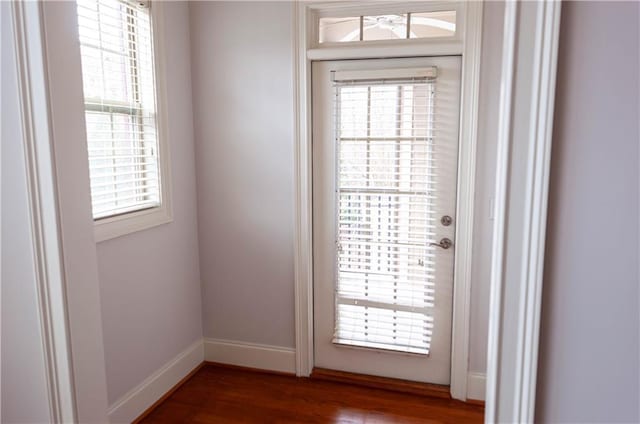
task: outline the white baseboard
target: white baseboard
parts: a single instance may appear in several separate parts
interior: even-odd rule
[[[205,360],[207,361],[261,369],[295,374],[296,369],[295,354],[295,349],[235,341],[205,338],[204,342]]]
[[[486,373],[469,372],[467,376],[467,399],[478,400],[485,401]]]
[[[203,339],[199,339],[174,358],[159,369],[109,407],[107,412],[111,423],[130,423],[138,417],[172,388],[194,369],[204,361]]]

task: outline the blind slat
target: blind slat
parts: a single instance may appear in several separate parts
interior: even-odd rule
[[[77,0],[77,6],[82,66],[92,202],[94,219],[159,206],[161,186],[159,170],[153,49],[150,10],[122,0]]]
[[[366,81],[375,74],[367,73],[337,75],[343,80],[335,86],[334,104],[336,128],[336,209],[337,277],[335,293],[336,311],[335,343],[423,354],[429,354],[435,291],[436,260],[430,242],[435,242],[435,205],[443,196],[434,189],[440,177],[439,168],[452,154],[439,145],[439,117],[449,112],[444,108],[435,109],[435,68],[430,77],[420,80],[396,82],[389,80]],[[350,84],[346,79],[354,79],[359,75],[363,78]],[[401,69],[400,75],[409,72]]]

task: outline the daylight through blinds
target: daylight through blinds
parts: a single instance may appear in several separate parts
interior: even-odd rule
[[[435,219],[433,206],[438,196],[434,186],[438,178],[437,122],[434,105],[436,92],[435,67],[421,74],[433,76],[398,80],[376,80],[357,79],[335,82],[335,110],[337,158],[337,232],[336,236],[337,250],[336,313],[334,343],[423,354],[428,354],[434,325],[433,315],[435,287],[434,248],[428,245],[434,241]]]
[[[152,31],[149,6],[142,2],[130,2],[114,0],[77,0],[77,7],[81,53],[91,192],[94,220],[160,205],[161,199],[158,148]]]

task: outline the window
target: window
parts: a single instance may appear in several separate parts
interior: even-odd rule
[[[341,17],[320,17],[319,22],[319,43],[385,40],[413,39],[447,37],[453,37],[456,33],[456,10],[446,11],[416,12],[400,14],[388,14]]]
[[[434,147],[435,81],[437,71],[435,67],[418,71],[414,69],[398,70],[393,79],[375,80],[377,75],[370,70],[365,78],[357,72],[335,72],[335,83],[337,166],[337,239],[336,324],[334,343],[423,354],[429,354],[433,327],[435,252],[430,243],[434,237],[434,204],[437,195]]]
[[[167,205],[167,189],[163,190],[163,181],[169,176],[163,175],[163,150],[160,143],[162,134],[159,134],[152,22],[149,2],[130,2],[122,0],[77,0],[77,8],[81,55],[92,207],[94,220],[98,223],[104,220],[125,218],[135,212],[148,213]]]

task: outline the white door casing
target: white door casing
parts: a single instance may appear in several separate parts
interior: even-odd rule
[[[454,247],[446,249],[427,245],[445,238],[455,241],[456,183],[458,140],[460,84],[460,56],[443,57],[323,62],[313,62],[314,228],[314,310],[315,366],[367,374],[449,385],[450,377]],[[416,96],[405,96],[407,101],[413,101],[413,112],[400,113],[403,120],[416,115],[415,127],[436,125],[433,145],[425,141],[394,141],[387,129],[382,139],[347,141],[335,134],[336,116],[336,89],[331,77],[332,71],[345,72],[364,70],[384,77],[397,70],[434,67],[437,76],[429,88],[433,87],[434,123],[419,112],[418,86],[413,86]],[[388,153],[389,142],[394,145],[395,169],[403,174],[390,175],[393,191],[380,194],[351,193],[350,182],[338,183],[336,172],[338,143],[352,147],[367,145],[367,157],[377,158]],[[370,334],[376,332],[376,314],[390,315],[390,311],[376,307],[375,299],[392,302],[401,309],[410,305],[418,307],[394,313],[393,341],[399,343],[404,330],[415,333],[402,323],[405,319],[434,318],[431,339],[425,342],[428,355],[388,351],[397,348],[369,342],[391,339]],[[340,234],[336,234],[336,192],[340,188],[343,208],[347,198],[362,209],[379,197],[394,204],[371,208],[367,213],[378,214],[378,224],[364,224],[369,230],[356,230],[356,240],[376,238],[368,232],[375,227],[378,235],[394,229],[393,242],[382,248],[370,245],[360,252],[361,244],[354,248],[353,235],[344,237],[344,221],[341,225]],[[365,349],[344,345],[351,340],[333,340],[335,322],[342,320],[339,335],[351,328],[354,313],[360,320],[366,317],[369,328]],[[411,289],[403,285],[404,278],[392,277],[392,267],[406,266],[410,274],[419,273],[420,277],[407,277],[412,283],[435,284],[435,293],[425,301]],[[407,177],[410,171],[414,182],[426,177],[428,196],[406,194],[407,183],[400,180]],[[366,256],[365,262],[374,268],[382,259],[381,275],[357,274],[346,271],[354,262],[361,263]],[[391,81],[386,85],[373,85],[369,97],[372,111],[382,106],[380,90],[399,87]],[[345,299],[344,289],[352,278],[360,278],[367,290]],[[420,220],[402,226],[390,215],[405,209]],[[436,177],[418,175],[432,159],[436,167],[427,169]],[[426,162],[422,162],[417,152],[424,148],[431,149]],[[340,263],[341,294],[336,293],[338,256]],[[440,218],[445,215],[453,216],[453,225],[441,225]],[[390,96],[390,114],[395,115],[397,97]],[[411,235],[411,248],[399,247],[398,242],[404,242]],[[343,162],[352,153],[341,153]],[[371,184],[387,187],[388,183],[381,184],[375,180]],[[340,104],[349,106],[349,100],[341,100]],[[393,301],[392,287],[399,300]],[[342,180],[350,179],[348,170]],[[385,350],[370,349],[375,345]],[[338,251],[337,240],[343,248]],[[422,238],[416,241],[419,231]],[[376,126],[372,119],[369,126]],[[367,309],[362,305],[369,301]]]
[[[77,75],[68,69],[80,69],[74,50],[65,48],[77,38],[74,31],[68,31],[70,18],[75,19],[75,3],[13,2],[11,9],[18,70],[22,121],[33,239],[34,259],[36,266],[41,327],[44,335],[42,341],[45,354],[51,422],[107,422],[107,393],[97,271],[88,188],[84,180],[77,178],[78,164],[86,164],[86,150],[82,149],[83,131],[76,118],[82,114],[81,93]]]
[[[486,401],[485,422],[534,422],[538,348],[549,179],[554,103],[560,24],[561,1],[540,2],[507,2],[505,8],[505,25],[500,102],[496,188],[496,215],[493,238],[490,317],[489,321]]]
[[[459,165],[458,172],[458,199],[453,320],[450,391],[453,398],[465,400],[467,395],[469,340],[469,322],[471,291],[471,260],[473,233],[474,191],[476,152],[483,4],[479,2],[346,2],[334,3],[309,1],[294,4],[294,28],[292,44],[293,49],[295,124],[294,132],[295,162],[295,309],[296,331],[296,375],[309,377],[314,363],[313,340],[313,300],[312,291],[313,269],[312,245],[311,104],[311,61],[393,57],[415,57],[441,55],[462,55],[462,86]],[[360,12],[385,6],[396,8],[404,6],[412,8],[418,7],[425,11],[453,7],[459,10],[457,28],[461,37],[451,41],[432,40],[403,43],[377,43],[324,48],[317,43],[317,15],[350,9]]]

